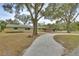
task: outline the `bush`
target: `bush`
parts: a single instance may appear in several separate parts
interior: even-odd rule
[[[34,37],[31,35],[26,36],[29,38],[30,38]]]
[[[25,28],[25,30],[30,30],[30,28]]]
[[[6,27],[6,22],[2,21],[0,21],[0,32],[2,32]]]

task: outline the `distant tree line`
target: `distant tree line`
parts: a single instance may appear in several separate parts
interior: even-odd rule
[[[43,25],[46,27],[50,29],[52,29],[52,31],[66,31],[67,30],[66,27],[66,23],[53,23],[55,24],[51,24]],[[79,21],[78,21],[71,23],[70,26],[70,31],[79,31]]]

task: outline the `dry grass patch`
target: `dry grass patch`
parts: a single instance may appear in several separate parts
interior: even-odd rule
[[[0,55],[20,55],[22,51],[26,48],[30,46],[33,41],[33,38],[32,37],[28,37],[28,35],[32,34],[30,33],[31,34],[27,33],[0,33]]]
[[[71,51],[75,48],[79,46],[79,35],[55,35],[54,38],[56,41],[60,43],[66,48],[70,51]]]

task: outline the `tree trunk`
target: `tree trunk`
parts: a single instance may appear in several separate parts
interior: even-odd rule
[[[37,21],[33,21],[33,36],[37,36]]]
[[[67,33],[68,33],[72,32],[70,30],[70,21],[68,21],[66,25]]]

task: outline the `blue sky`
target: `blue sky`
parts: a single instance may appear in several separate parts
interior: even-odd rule
[[[9,18],[14,19],[14,15],[16,14],[13,14],[9,13],[3,9],[2,4],[0,4],[0,19],[6,20],[4,19],[11,19]],[[49,20],[47,20],[43,18],[39,20],[39,23],[43,23],[47,24],[48,23],[53,23]],[[78,20],[79,22],[79,15],[76,20]],[[79,9],[78,8],[78,10],[79,10]]]
[[[2,6],[2,4],[0,4],[0,19],[5,19],[14,18],[14,14],[11,14],[5,11],[4,10]]]

